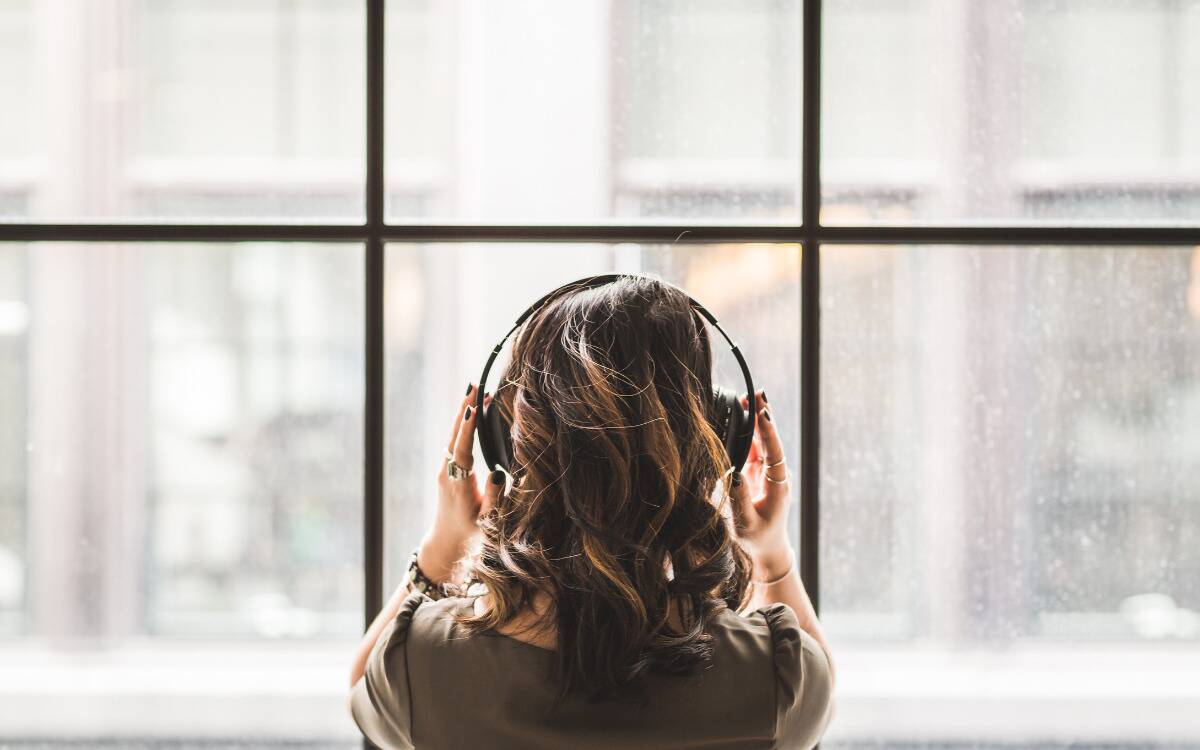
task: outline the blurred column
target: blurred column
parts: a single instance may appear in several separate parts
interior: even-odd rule
[[[1022,34],[1025,15],[1023,0],[989,0],[985,2],[966,2],[963,17],[965,32],[958,30],[954,36],[967,41],[960,66],[964,74],[962,93],[966,104],[962,167],[965,174],[953,184],[961,188],[963,204],[961,216],[974,219],[1003,218],[1023,215],[1019,182],[1016,177],[1022,132],[1022,110],[1020,77],[1022,73]]]
[[[117,247],[94,244],[75,247],[31,245],[29,283],[31,304],[29,430],[31,446],[29,492],[30,544],[30,604],[34,633],[54,638],[124,634],[135,629],[140,618],[139,591],[142,575],[140,533],[144,512],[146,460],[144,441],[146,418],[144,314],[138,257]],[[46,109],[46,152],[50,157],[31,205],[33,218],[92,218],[112,215],[123,210],[119,184],[126,79],[122,62],[129,43],[130,0],[40,0],[35,5],[35,68]]]
[[[1037,446],[1042,436],[1027,433],[1028,415],[1038,411],[1038,389],[1030,373],[1036,357],[1054,355],[1039,351],[1033,332],[1041,319],[1038,299],[1026,288],[1028,268],[1041,269],[1036,248],[988,248],[971,250],[975,263],[962,274],[960,283],[974,302],[967,321],[971,349],[967,367],[970,391],[963,406],[968,422],[970,480],[964,498],[966,518],[968,620],[972,637],[1003,642],[1028,634],[1026,623],[1033,616],[1029,585],[1032,562],[1026,552],[1032,543],[1029,516]]]
[[[122,212],[125,203],[120,179],[124,165],[121,149],[125,136],[126,102],[130,91],[126,61],[130,40],[130,0],[39,0],[34,5],[34,44],[33,67],[45,110],[43,139],[46,161],[31,200],[31,216],[36,219],[70,219],[106,217]]]
[[[1018,525],[1027,515],[1029,496],[1026,467],[1033,438],[1021,434],[1019,414],[1034,407],[1037,393],[1022,372],[1029,364],[1030,353],[1023,343],[1020,322],[1029,318],[1036,300],[1027,299],[1021,274],[1031,254],[1031,249],[985,248],[972,251],[975,264],[963,267],[959,280],[972,299],[968,320],[971,358],[967,366],[971,393],[962,406],[970,421],[967,431],[971,477],[965,495],[969,629],[974,638],[1008,640],[1022,633],[1021,621],[1030,616],[1026,582],[1028,561],[1019,552]],[[1021,0],[990,0],[986,3],[968,3],[965,21],[969,55],[964,59],[967,109],[966,152],[963,160],[971,189],[964,191],[964,216],[983,219],[1024,216],[1022,188],[1017,173],[1023,127],[1021,102],[1025,5]]]
[[[30,461],[29,495],[31,578],[30,594],[34,634],[50,638],[117,637],[139,630],[145,561],[142,556],[146,502],[148,394],[146,384],[147,359],[140,256],[126,249],[104,245],[66,246],[38,245],[30,253],[31,316],[29,417]]]
[[[459,7],[459,80],[457,188],[460,214],[497,221],[550,220],[607,215],[610,193],[609,8],[606,0],[576,0],[567,3],[548,0],[520,0],[505,3],[465,0]]]
[[[968,489],[970,482],[969,421],[965,416],[970,398],[967,354],[970,348],[968,319],[974,307],[963,280],[968,261],[965,251],[955,248],[929,248],[906,254],[909,261],[901,266],[908,277],[897,280],[897,288],[919,289],[921,293],[913,296],[915,337],[920,344],[916,357],[919,411],[917,431],[920,441],[917,470],[916,547],[922,585],[920,621],[917,631],[937,641],[955,641],[963,635],[967,599],[965,569],[969,557],[985,552],[965,539]]]
[[[41,0],[33,5],[34,51],[32,65],[35,75],[35,86],[41,93],[40,100],[44,108],[42,139],[46,158],[30,201],[31,218],[38,219],[76,217],[86,211],[89,190],[86,178],[89,149],[83,134],[87,130],[86,103],[90,101],[86,91],[90,73],[87,53],[88,25],[76,0]]]

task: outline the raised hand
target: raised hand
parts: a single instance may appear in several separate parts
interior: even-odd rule
[[[731,493],[734,525],[738,540],[755,565],[753,579],[761,581],[771,580],[786,573],[795,558],[787,533],[788,513],[791,501],[790,478],[783,447],[764,392],[760,390],[757,394],[757,402],[761,407],[755,417],[755,435],[746,465],[740,477],[735,475]],[[740,403],[748,409],[748,398],[743,396]]]
[[[481,480],[473,473],[475,428],[478,416],[473,405],[476,385],[471,384],[461,402],[451,427],[449,439],[437,473],[438,505],[434,522],[422,541],[417,561],[425,575],[437,582],[449,581],[454,566],[466,553],[478,534],[478,519],[489,512],[506,486],[507,475],[499,470]],[[463,472],[469,472],[464,478],[451,478],[449,470],[451,460]],[[489,405],[493,397],[485,394],[484,403]]]

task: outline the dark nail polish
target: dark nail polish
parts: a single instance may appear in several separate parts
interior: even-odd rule
[[[464,413],[464,421],[468,421],[471,417],[473,409],[472,407],[468,406]]]
[[[741,485],[743,481],[742,476],[740,472],[734,472],[732,475],[732,483],[734,487],[742,486]]]
[[[763,403],[767,403],[768,401],[767,396],[764,389],[762,393],[761,398]]]
[[[471,383],[469,383],[465,393],[464,395],[469,395],[472,391],[474,389],[474,385]]]
[[[772,421],[771,416],[769,410],[765,410],[764,413],[764,418],[768,421]]]
[[[491,475],[491,482],[496,485],[500,485],[504,484],[505,478],[504,472],[498,469],[493,471]]]

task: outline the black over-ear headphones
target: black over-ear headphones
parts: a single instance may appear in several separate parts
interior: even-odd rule
[[[477,417],[477,434],[488,471],[500,468],[511,474],[512,447],[510,430],[511,426],[503,416],[498,401],[494,398],[488,406],[484,405],[485,387],[490,370],[508,337],[550,298],[559,292],[570,287],[581,289],[593,288],[634,274],[611,273],[587,277],[565,284],[548,293],[523,312],[512,327],[492,350],[478,382],[475,406]],[[749,369],[738,347],[721,327],[715,316],[693,298],[681,290],[689,300],[693,308],[719,332],[729,345],[739,365],[745,381],[749,410],[743,409],[736,392],[714,384],[713,427],[725,446],[734,470],[740,472],[748,456],[754,433],[754,415],[757,409],[755,390]],[[658,283],[667,283],[655,278]]]

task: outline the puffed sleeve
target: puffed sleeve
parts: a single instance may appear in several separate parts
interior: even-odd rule
[[[793,609],[784,603],[776,603],[759,609],[768,623],[774,644],[774,663],[776,675],[777,727],[776,733],[777,746],[789,750],[807,750],[818,743],[832,716],[833,707],[832,696],[833,680],[829,658],[821,644],[810,634],[801,629]]]
[[[429,600],[422,592],[414,591],[403,600],[395,618],[385,626],[368,657],[363,677],[352,688],[351,707],[352,715],[361,732],[383,750],[408,749],[413,748],[411,728],[410,694],[406,647],[409,629],[414,613],[423,601]]]

